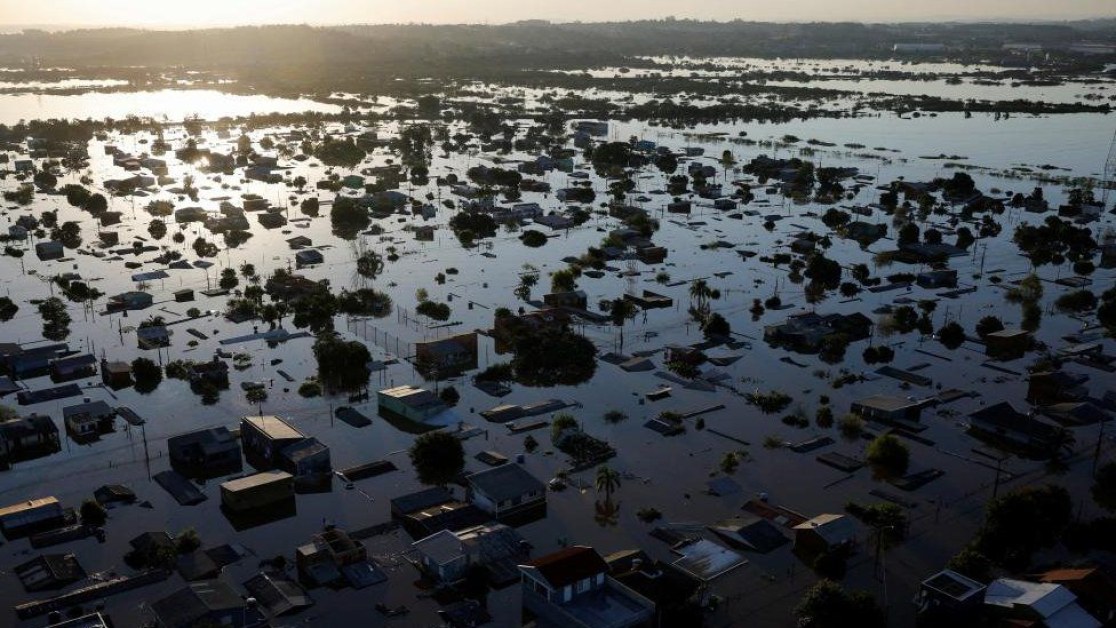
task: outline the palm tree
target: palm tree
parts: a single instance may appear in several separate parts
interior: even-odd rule
[[[595,487],[598,492],[604,491],[605,495],[605,503],[610,502],[612,493],[620,487],[621,483],[620,474],[606,465],[602,465],[597,471],[595,482]]]
[[[709,301],[714,295],[714,291],[709,287],[708,282],[704,279],[695,279],[691,284],[689,292],[695,313],[702,321],[708,315],[709,305]]]

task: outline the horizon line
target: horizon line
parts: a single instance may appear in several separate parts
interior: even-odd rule
[[[575,20],[561,21],[544,18],[528,18],[503,22],[482,21],[476,22],[321,22],[301,21],[295,22],[253,23],[249,22],[231,23],[214,22],[191,24],[157,23],[126,24],[122,23],[64,23],[0,24],[0,30],[10,34],[18,34],[22,31],[39,30],[54,32],[65,32],[83,30],[107,30],[116,29],[162,31],[214,30],[252,27],[256,28],[302,26],[321,28],[330,28],[364,26],[483,26],[494,27],[533,23],[545,23],[555,25],[630,24],[650,22],[691,22],[715,24],[747,23],[780,25],[786,24],[856,24],[868,26],[875,25],[993,24],[1014,25],[1049,25],[1116,20],[1116,15],[1097,16],[1088,17],[1056,18],[962,17],[945,17],[871,21],[855,20],[751,20],[740,18],[719,20],[715,19],[677,18],[673,16],[624,20]]]

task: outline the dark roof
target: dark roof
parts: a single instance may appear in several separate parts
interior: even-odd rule
[[[970,419],[985,422],[999,429],[1010,430],[1018,433],[1041,438],[1051,437],[1062,428],[1039,420],[1019,412],[1008,402],[1001,402],[969,414]]]
[[[545,491],[545,485],[518,464],[507,464],[474,473],[467,477],[469,484],[475,489],[497,502],[521,496],[532,491]]]
[[[552,588],[558,589],[584,579],[608,572],[608,565],[596,550],[590,547],[582,546],[575,546],[547,555],[527,564],[536,569]]]
[[[85,573],[74,554],[48,554],[39,556],[15,567],[14,571],[28,592],[61,587],[85,577]]]
[[[323,452],[329,455],[329,448],[313,437],[311,437],[290,445],[282,449],[281,455],[296,464],[302,460]]]
[[[392,510],[400,514],[410,514],[424,509],[454,501],[453,494],[447,489],[443,487],[434,487],[394,498],[390,501]]]
[[[244,602],[236,592],[227,584],[219,580],[208,580],[193,583],[174,593],[153,603],[151,607],[163,628],[188,628],[213,613],[233,610],[244,607]]]
[[[260,573],[243,583],[245,588],[272,616],[283,615],[313,605],[312,601],[298,584],[284,577],[264,573]]]
[[[102,400],[92,401],[70,406],[63,407],[63,415],[67,418],[80,415],[88,415],[96,417],[111,415],[115,415],[115,411],[109,404]]]

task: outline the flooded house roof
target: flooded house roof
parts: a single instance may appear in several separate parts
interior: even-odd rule
[[[558,589],[584,579],[608,572],[608,565],[601,556],[594,548],[585,546],[574,546],[547,555],[528,563],[524,567],[533,568],[554,589]]]
[[[242,426],[249,426],[262,434],[267,438],[273,440],[280,440],[299,439],[304,438],[303,433],[276,415],[262,415],[260,416],[247,416],[242,418]]]
[[[471,487],[497,502],[515,498],[534,491],[541,492],[545,491],[545,485],[518,464],[506,464],[471,474],[466,478]]]

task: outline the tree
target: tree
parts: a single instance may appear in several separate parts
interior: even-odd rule
[[[823,579],[807,590],[794,611],[799,628],[886,628],[887,623],[883,612],[870,594],[862,591],[848,592],[833,580]]]
[[[233,268],[226,268],[221,271],[218,285],[223,290],[231,290],[237,286],[239,282],[236,272]]]
[[[39,304],[38,309],[43,321],[42,336],[48,340],[59,341],[65,339],[70,333],[69,324],[71,320],[64,303],[58,297],[50,297]]]
[[[19,306],[14,303],[10,298],[5,296],[6,297],[0,297],[0,322],[6,322],[10,320],[15,316],[19,309]]]
[[[420,480],[423,484],[443,486],[449,483],[464,467],[464,451],[460,441],[456,436],[441,430],[424,434],[418,437],[409,450],[409,455]]]
[[[142,394],[146,394],[155,390],[161,382],[163,378],[162,368],[150,359],[141,357],[136,359],[132,363],[132,370],[135,383],[134,387],[136,391]]]
[[[874,468],[880,476],[887,478],[894,478],[903,476],[908,469],[910,456],[908,448],[896,437],[890,434],[886,434],[878,437],[869,444],[866,454],[866,459]]]
[[[551,274],[551,288],[552,292],[571,292],[577,290],[576,278],[577,276],[574,270],[567,268],[556,271]]]
[[[1116,462],[1109,462],[1099,469],[1094,480],[1091,491],[1094,501],[1100,506],[1106,510],[1111,511],[1116,511]]]
[[[907,223],[899,229],[898,236],[898,245],[901,247],[918,243],[920,235],[920,229],[915,223]]]
[[[603,465],[598,468],[595,479],[595,487],[597,492],[605,492],[605,502],[610,502],[613,492],[619,488],[621,484],[621,479],[620,474],[606,465]]]
[[[959,348],[965,341],[966,335],[962,326],[955,321],[950,321],[943,326],[938,332],[938,338],[942,345],[951,350]]]
[[[991,561],[978,550],[969,545],[951,559],[947,565],[948,568],[970,578],[983,583],[989,583],[993,578]]]
[[[989,315],[980,319],[976,326],[975,330],[977,334],[982,340],[986,339],[988,335],[1003,330],[1005,327],[1001,319],[993,315]]]
[[[322,332],[316,339],[312,350],[318,365],[318,378],[328,392],[350,392],[366,386],[370,372],[367,365],[372,358],[365,344],[355,341],[346,342],[333,332]]]
[[[516,340],[512,363],[516,381],[525,386],[549,387],[559,385],[574,386],[590,380],[596,369],[596,346],[583,336],[567,330],[558,331],[550,330],[531,335],[524,335]]]
[[[361,276],[374,281],[382,272],[384,268],[384,263],[382,257],[374,251],[366,251],[358,257],[356,265],[357,273]]]
[[[702,330],[706,339],[727,338],[731,335],[731,326],[727,320],[719,313],[712,313],[706,320],[702,326]]]
[[[1061,533],[1072,520],[1073,503],[1066,488],[1053,485],[1025,487],[991,501],[986,508],[985,520],[975,539],[975,547],[994,563],[1013,571],[1022,571],[1029,566],[1032,554],[1040,548],[1050,546],[1057,542]]]

